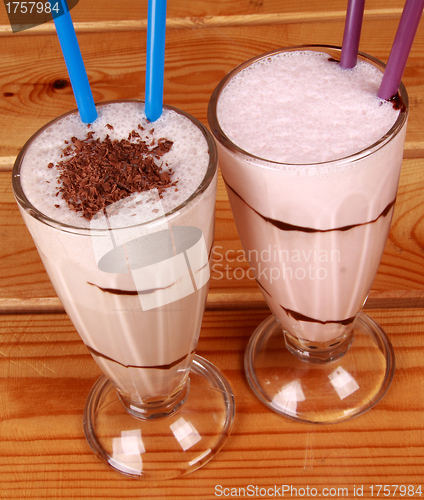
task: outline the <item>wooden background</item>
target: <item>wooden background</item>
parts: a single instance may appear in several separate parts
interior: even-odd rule
[[[247,264],[233,260],[241,248],[223,184],[219,184],[216,220],[216,237],[211,286],[198,351],[221,369],[232,385],[238,409],[233,432],[222,452],[204,468],[184,478],[155,484],[127,479],[109,470],[93,455],[82,434],[82,412],[85,399],[99,372],[63,310],[50,283],[30,237],[20,217],[11,192],[10,175],[15,156],[30,135],[49,120],[76,107],[53,22],[13,35],[4,7],[0,6],[0,480],[0,498],[109,499],[139,498],[200,499],[216,498],[215,486],[235,487],[287,485],[316,487],[347,487],[352,499],[354,486],[364,486],[364,498],[371,498],[370,484],[410,484],[424,489],[424,253],[424,22],[420,26],[403,79],[409,91],[411,109],[399,195],[389,240],[367,304],[370,315],[382,324],[394,344],[397,366],[394,382],[381,404],[363,416],[346,423],[323,427],[292,423],[272,413],[256,400],[245,382],[242,366],[245,346],[256,325],[269,314],[257,286],[246,276]],[[184,109],[205,123],[208,99],[220,79],[237,64],[253,56],[278,47],[311,43],[342,44],[346,2],[341,0],[318,1],[236,0],[168,0],[168,26],[166,47],[165,102]],[[144,97],[147,1],[83,0],[71,11],[95,101]],[[367,0],[360,49],[386,62],[404,4],[401,0]]]

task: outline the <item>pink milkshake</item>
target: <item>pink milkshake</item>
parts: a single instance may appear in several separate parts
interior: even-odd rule
[[[213,242],[217,168],[216,148],[212,137],[203,124],[181,111],[166,105],[160,118],[151,124],[145,117],[143,101],[105,102],[97,106],[98,118],[87,127],[76,112],[67,113],[45,126],[24,146],[15,164],[13,179],[14,192],[24,221],[34,240],[47,272],[64,307],[85,344],[104,374],[95,384],[87,400],[84,416],[84,431],[93,450],[112,468],[129,475],[170,478],[195,470],[211,459],[224,443],[232,425],[234,408],[233,396],[225,379],[214,366],[195,354],[200,332],[210,278],[209,264]],[[197,419],[206,399],[209,406],[206,420],[208,436],[201,431]],[[157,467],[157,449],[168,449],[172,459]]]
[[[407,97],[403,87],[395,102],[383,101],[376,96],[382,77],[382,63],[362,55],[353,69],[345,70],[339,67],[340,50],[329,47],[298,47],[262,55],[236,68],[218,86],[210,102],[209,122],[218,144],[220,166],[243,247],[264,297],[283,331],[287,348],[303,359],[325,362],[339,358],[350,348],[357,315],[366,300],[383,253],[394,208],[403,153],[407,116]]]
[[[22,195],[39,211],[29,210],[20,202],[21,213],[34,239],[45,267],[61,301],[86,345],[103,371],[127,399],[143,402],[160,400],[178,390],[186,379],[197,344],[209,282],[208,256],[212,247],[216,177],[211,169],[207,142],[201,131],[187,118],[173,110],[165,110],[163,117],[153,125],[143,119],[143,103],[122,102],[99,106],[99,117],[88,129],[75,113],[62,118],[38,135],[19,160]],[[176,184],[167,188],[160,194],[157,188],[129,196],[109,206],[90,219],[68,207],[63,197],[57,196],[58,170],[51,165],[66,158],[62,152],[71,142],[71,137],[84,138],[89,133],[95,138],[104,139],[107,135],[112,141],[128,137],[135,130],[139,136],[133,141],[144,140],[152,150],[162,137],[173,142],[170,151],[154,160],[159,164],[164,164],[166,172],[172,169]],[[161,262],[182,261],[176,273]],[[194,256],[191,260],[190,273],[184,256],[192,245]],[[184,231],[189,233],[190,243],[186,248]],[[199,196],[193,196],[200,189]]]
[[[218,132],[220,164],[241,239],[259,285],[270,307],[285,329],[300,339],[309,342],[326,343],[337,338],[350,328],[369,291],[383,252],[392,216],[403,153],[405,127],[391,140],[384,137],[399,119],[405,121],[391,103],[381,101],[375,97],[382,75],[378,69],[361,60],[353,70],[344,71],[326,54],[311,51],[282,52],[270,58],[263,58],[232,76],[221,90],[216,108],[217,121],[211,125]],[[233,148],[225,147],[232,141]]]

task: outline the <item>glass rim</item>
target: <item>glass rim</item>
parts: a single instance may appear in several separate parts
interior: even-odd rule
[[[407,91],[403,83],[400,81],[398,92],[404,105],[400,110],[398,117],[392,127],[374,143],[357,152],[342,157],[320,162],[291,163],[272,160],[255,155],[246,151],[233,142],[225,133],[220,126],[217,114],[217,107],[220,95],[230,80],[238,73],[255,62],[270,56],[278,54],[282,52],[305,51],[309,50],[317,52],[323,52],[331,56],[338,54],[340,56],[342,47],[322,44],[306,44],[280,48],[269,51],[253,57],[237,66],[226,75],[219,83],[214,90],[209,101],[208,110],[208,122],[211,130],[217,141],[232,153],[241,154],[249,161],[264,168],[270,168],[275,170],[278,165],[290,167],[297,167],[301,166],[310,167],[317,167],[328,165],[351,163],[359,160],[374,153],[395,138],[402,129],[407,120],[409,111],[409,100]],[[386,66],[383,62],[376,58],[363,52],[358,52],[358,57],[362,60],[370,62],[384,72]],[[336,60],[340,61],[340,57]]]
[[[110,231],[108,228],[95,228],[65,223],[46,215],[35,207],[28,199],[25,194],[20,181],[20,173],[22,164],[27,150],[34,140],[48,128],[58,121],[74,113],[78,113],[78,109],[74,109],[55,118],[47,123],[39,129],[29,138],[21,149],[15,161],[12,172],[12,185],[14,197],[22,209],[34,218],[47,225],[68,232],[81,234],[106,233]],[[218,156],[217,147],[213,137],[208,129],[196,118],[182,110],[171,105],[163,104],[163,108],[174,111],[190,120],[202,133],[205,138],[208,147],[209,161],[205,175],[200,184],[190,196],[177,206],[167,212],[147,221],[130,225],[125,225],[114,227],[113,230],[126,230],[137,227],[146,227],[153,224],[157,224],[165,220],[185,207],[206,190],[211,183],[214,177],[218,167]],[[96,107],[117,103],[145,103],[140,99],[117,99],[96,103]]]

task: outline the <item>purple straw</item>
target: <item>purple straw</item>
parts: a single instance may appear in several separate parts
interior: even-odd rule
[[[388,100],[395,96],[397,93],[406,64],[419,23],[424,6],[424,0],[406,0],[404,8],[392,48],[383,77],[380,88],[377,95],[382,99]]]
[[[346,17],[344,34],[341,55],[340,66],[345,69],[353,68],[356,64],[363,17],[364,11],[365,0],[349,0]]]

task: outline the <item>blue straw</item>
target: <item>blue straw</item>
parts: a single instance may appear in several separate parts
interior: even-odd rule
[[[50,4],[52,8],[52,15],[71,83],[74,95],[80,115],[81,119],[84,123],[92,123],[97,117],[97,113],[88,78],[83,61],[69,9],[66,0],[50,0]]]
[[[145,113],[147,118],[150,122],[154,122],[162,115],[163,101],[164,75],[165,53],[166,15],[166,0],[148,0],[148,7],[147,47],[146,60],[146,74],[145,97]]]

